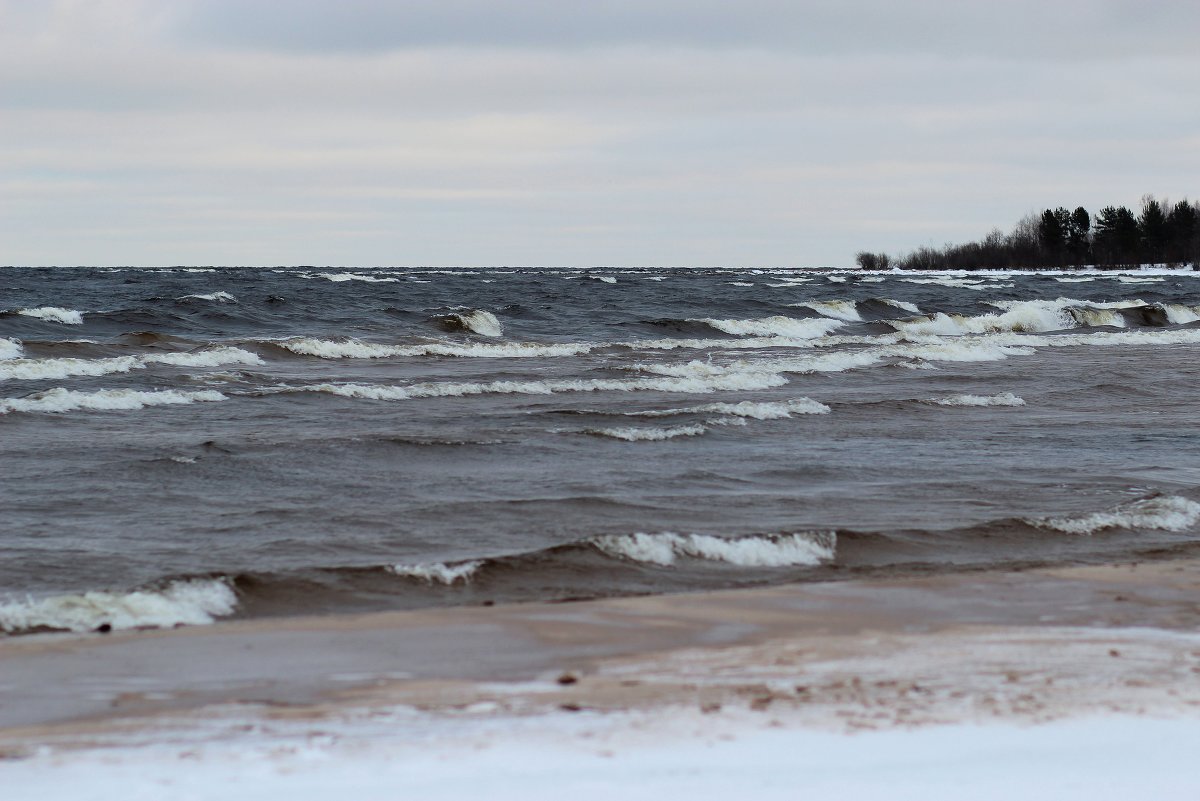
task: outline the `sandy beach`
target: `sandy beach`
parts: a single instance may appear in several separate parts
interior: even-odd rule
[[[1170,727],[1173,744],[1200,742],[1199,561],[1186,561],[799,585],[752,590],[590,601],[235,622],[163,631],[19,637],[1,641],[0,775],[31,798],[72,771],[129,769],[185,781],[198,753],[210,774],[274,765],[281,781],[299,751],[324,755],[305,767],[327,777],[359,761],[431,766],[452,758],[459,770],[486,776],[494,747],[515,749],[536,764],[541,742],[582,745],[589,757],[635,760],[606,776],[618,784],[635,776],[656,748],[662,766],[699,748],[720,764],[724,751],[749,738],[767,737],[761,755],[816,737],[827,748],[862,736],[963,743],[963,726],[987,755],[988,771],[1007,764],[991,748],[1016,730],[1022,743],[1061,743],[1061,728],[1081,725],[1098,737],[1119,733],[1114,748],[1126,750],[1139,727]],[[762,775],[795,789],[816,775],[783,761]],[[1128,763],[1194,791],[1200,781],[1150,762]],[[925,770],[917,759],[900,772],[918,781]],[[1059,767],[1078,779],[1078,766],[1067,759]],[[95,798],[110,797],[114,787],[100,783]],[[709,757],[700,756],[691,769],[702,773]]]

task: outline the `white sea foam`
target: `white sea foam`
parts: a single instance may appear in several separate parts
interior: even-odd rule
[[[1093,282],[1097,278],[1094,276],[1080,276],[1076,277],[1064,276],[1052,276],[1053,280],[1062,283],[1080,283]]]
[[[23,345],[18,341],[5,338],[0,338],[0,361],[16,359],[21,358],[23,351]]]
[[[393,277],[380,278],[352,273],[345,272],[343,273],[318,273],[317,277],[323,278],[332,282],[342,282],[355,281],[373,283],[398,282],[400,279]]]
[[[191,299],[218,302],[236,302],[236,298],[230,293],[223,291],[219,291],[209,294],[191,294],[182,296],[177,300],[182,300]]]
[[[1165,281],[1165,278],[1159,277],[1139,277],[1123,275],[1119,275],[1115,277],[1118,282],[1128,284],[1138,284],[1161,283]]]
[[[746,287],[753,287],[755,284],[752,282],[734,281],[726,282],[726,283],[733,286]]]
[[[992,287],[984,284],[981,280],[975,279],[971,279],[955,278],[947,276],[942,277],[920,278],[899,278],[900,281],[908,283],[926,285],[938,285],[957,288],[963,288],[975,290],[983,290]]]
[[[463,327],[479,335],[491,337],[499,337],[502,333],[501,324],[494,314],[485,310],[469,310],[453,313],[451,316],[457,319]]]
[[[469,583],[480,568],[484,563],[478,560],[455,563],[446,563],[436,562],[409,564],[397,564],[389,567],[390,572],[400,576],[415,578],[429,582],[450,585],[458,582]]]
[[[1200,320],[1200,306],[1194,307],[1176,304],[1163,304],[1162,307],[1170,323],[1176,325],[1184,325]]]
[[[469,382],[429,382],[398,386],[347,384],[321,384],[282,388],[285,392],[324,392],[351,398],[382,400],[401,400],[440,397],[457,397],[488,394],[519,394],[542,395],[576,392],[613,391],[649,391],[691,393],[705,393],[729,390],[759,390],[784,385],[788,380],[777,373],[729,371],[719,375],[623,379],[556,379],[521,381]]]
[[[1147,529],[1171,531],[1183,531],[1196,525],[1200,520],[1200,503],[1179,496],[1156,496],[1121,505],[1109,511],[1057,518],[1039,518],[1026,521],[1036,526],[1071,534],[1088,535],[1110,528]]]
[[[260,365],[264,363],[257,354],[233,346],[223,346],[188,352],[158,353],[138,357],[142,365],[157,364],[185,367],[213,367],[233,364],[252,365]]]
[[[929,317],[904,320],[888,321],[889,325],[906,334],[944,336],[1006,332],[1030,332],[1034,333],[1067,330],[1081,326],[1101,326],[1124,327],[1123,317],[1111,310],[1143,306],[1142,301],[1138,300],[1103,303],[1079,301],[1067,298],[1054,300],[1010,301],[992,301],[988,303],[1003,310],[998,314],[965,315],[938,313]]]
[[[810,339],[824,336],[846,324],[842,321],[827,319],[798,319],[781,316],[773,316],[759,319],[718,319],[706,318],[697,320],[728,334],[760,336],[778,336],[805,339]]]
[[[175,581],[159,589],[145,589],[126,592],[95,591],[42,598],[11,599],[0,601],[0,631],[17,632],[42,628],[76,631],[92,631],[106,623],[114,629],[128,629],[145,627],[164,628],[182,624],[198,625],[212,623],[216,618],[231,614],[237,608],[237,596],[230,584],[222,579],[194,579]]]
[[[607,535],[594,538],[592,543],[602,551],[612,556],[663,566],[673,565],[681,557],[721,562],[746,567],[814,566],[834,558],[836,535],[832,532],[797,533],[768,536],[751,536],[732,539],[702,534],[680,534],[665,532],[651,534]]]
[[[81,325],[83,321],[82,313],[75,310],[52,306],[27,309],[19,309],[17,313],[21,315],[69,325]]]
[[[140,356],[126,356],[97,359],[62,358],[40,359],[17,359],[0,362],[0,380],[54,380],[75,376],[98,376],[116,373],[124,373],[136,369],[142,369],[151,364],[160,364],[185,367],[206,367],[236,364],[257,365],[263,362],[256,354],[234,347],[218,347],[194,352],[157,353]]]
[[[704,425],[685,425],[681,426],[658,428],[646,428],[632,427],[587,429],[585,433],[628,441],[662,441],[679,437],[700,436],[708,431]]]
[[[973,406],[977,407],[996,406],[1023,406],[1027,403],[1021,398],[1010,392],[989,396],[984,396],[969,394],[958,394],[933,400],[933,403],[945,406]]]
[[[455,343],[442,342],[413,345],[391,345],[363,342],[355,339],[331,340],[312,338],[296,338],[276,341],[273,344],[298,354],[330,359],[353,358],[375,358],[431,356],[490,358],[535,358],[579,355],[590,351],[593,346],[587,343],[557,343],[547,344],[514,342],[501,344]]]
[[[630,416],[659,417],[693,413],[711,413],[763,420],[790,418],[792,414],[825,414],[830,412],[830,407],[808,398],[796,398],[785,401],[771,402],[744,401],[737,403],[715,403],[675,409],[628,412],[623,413]]]
[[[172,390],[144,391],[126,389],[85,392],[69,390],[59,387],[19,398],[0,398],[0,415],[15,412],[67,412],[79,410],[134,410],[152,406],[186,404],[197,402],[209,402],[227,400],[226,396],[213,390],[186,392]]]
[[[806,307],[826,317],[849,322],[858,322],[863,320],[858,311],[855,302],[846,300],[833,300],[831,301],[808,301],[789,305],[793,307]]]
[[[895,307],[913,314],[921,314],[919,307],[912,303],[886,298],[875,298],[878,302]]]
[[[589,276],[594,279],[604,283],[615,284],[618,280],[614,277],[610,276]]]

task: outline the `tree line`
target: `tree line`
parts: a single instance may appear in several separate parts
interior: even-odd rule
[[[855,258],[860,268],[867,269],[897,268],[907,270],[1049,268],[1065,269],[1092,265],[1101,268],[1117,268],[1148,264],[1189,265],[1200,270],[1200,201],[1181,200],[1173,204],[1146,194],[1138,215],[1126,206],[1105,206],[1093,217],[1084,207],[1078,207],[1073,211],[1061,207],[1027,215],[1008,234],[996,228],[981,241],[962,244],[948,244],[942,248],[924,247],[895,258],[885,253],[859,252]]]

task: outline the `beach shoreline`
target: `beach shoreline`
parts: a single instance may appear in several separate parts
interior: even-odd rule
[[[919,578],[788,585],[757,589],[585,601],[238,621],[170,630],[20,637],[0,640],[0,665],[6,701],[0,709],[0,744],[13,753],[43,742],[70,743],[72,735],[122,729],[234,707],[276,715],[328,717],[347,710],[402,705],[434,713],[452,713],[477,705],[521,713],[558,709],[630,710],[682,704],[711,709],[732,703],[824,711],[811,720],[861,720],[863,710],[895,712],[890,724],[914,724],[1004,714],[996,695],[1022,699],[1009,710],[1035,719],[1082,711],[1129,710],[1199,705],[1200,611],[1193,592],[1200,583],[1200,560],[941,575]]]

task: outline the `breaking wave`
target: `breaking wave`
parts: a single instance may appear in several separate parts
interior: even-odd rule
[[[698,377],[618,379],[555,379],[536,381],[501,381],[472,383],[444,382],[430,382],[399,386],[348,384],[321,384],[280,388],[286,392],[323,392],[350,398],[381,400],[401,400],[438,397],[457,397],[488,394],[519,394],[542,395],[571,392],[614,391],[650,391],[692,393],[705,393],[728,390],[759,390],[784,385],[788,380],[777,373],[729,371],[721,375]]]
[[[710,413],[762,420],[790,418],[792,414],[825,414],[830,412],[830,407],[808,398],[796,398],[785,401],[767,402],[744,401],[737,403],[715,403],[675,409],[626,412],[622,414],[630,416],[659,417],[693,413]]]
[[[227,396],[213,390],[190,392],[170,390],[144,391],[125,389],[85,392],[69,390],[60,387],[32,394],[24,397],[0,399],[0,414],[23,412],[59,413],[81,410],[134,410],[152,406],[173,405],[227,400]]]
[[[23,352],[23,348],[21,343],[17,341],[5,338],[0,338],[0,361],[16,359],[20,358]]]
[[[58,323],[72,325],[81,325],[83,321],[82,313],[75,310],[52,306],[34,308],[17,310],[17,314]]]
[[[1002,406],[1023,406],[1027,403],[1021,398],[1010,392],[1006,392],[991,396],[984,396],[969,394],[961,394],[935,399],[933,403],[945,406],[966,406],[979,407]]]
[[[796,307],[803,307],[808,308],[826,317],[848,322],[861,322],[862,318],[854,301],[834,300],[832,301],[808,301],[789,305]]]
[[[98,359],[61,358],[41,359],[13,359],[0,363],[0,380],[53,380],[76,376],[98,376],[116,373],[124,373],[156,364],[183,367],[213,367],[233,364],[262,365],[262,359],[256,354],[234,347],[219,347],[211,349],[189,352],[147,354],[140,356],[126,356]]]
[[[451,585],[458,582],[469,583],[484,562],[480,560],[473,560],[464,562],[452,563],[433,562],[410,564],[398,564],[387,567],[389,571],[399,576],[420,579],[430,583],[436,583]]]
[[[522,343],[485,344],[475,343],[431,343],[415,345],[391,345],[363,342],[355,339],[329,340],[308,337],[274,341],[270,343],[296,354],[329,359],[355,358],[366,359],[401,357],[434,356],[477,358],[537,358],[579,355],[589,352],[593,346],[586,343],[556,343],[552,344]]]
[[[746,567],[814,566],[833,559],[837,535],[833,532],[821,532],[750,536],[733,539],[701,534],[678,534],[666,532],[652,534],[604,535],[591,540],[596,548],[611,556],[661,566],[672,566],[680,557],[721,562]]]
[[[355,281],[371,283],[383,283],[400,282],[399,278],[392,277],[380,278],[352,273],[345,272],[343,273],[318,273],[317,277],[323,278],[329,281],[339,283],[344,282]]]
[[[722,319],[704,318],[697,320],[717,330],[733,335],[774,336],[803,339],[811,339],[824,336],[845,325],[845,321],[826,319],[799,319],[782,316],[773,316],[759,319]]]
[[[502,335],[502,325],[494,314],[485,310],[472,309],[457,311],[441,316],[437,318],[444,326],[453,330],[465,330],[482,336],[493,337],[498,337]]]
[[[209,294],[187,294],[176,299],[180,301],[189,300],[199,300],[223,303],[232,302],[237,302],[235,297],[230,293],[223,291],[219,291]]]
[[[1140,300],[1111,303],[1085,302],[1062,298],[1052,301],[995,301],[988,303],[1003,310],[998,313],[971,316],[939,312],[928,317],[889,321],[889,325],[906,334],[946,336],[1008,332],[1036,333],[1065,330],[1083,326],[1099,326],[1126,327],[1125,319],[1115,310],[1145,306]]]
[[[1134,501],[1103,512],[1054,518],[1039,518],[1025,521],[1040,528],[1046,528],[1070,534],[1087,535],[1112,528],[1182,531],[1195,526],[1200,520],[1200,503],[1182,497],[1160,495]]]
[[[228,582],[222,579],[189,579],[171,582],[160,588],[139,589],[127,592],[95,591],[41,598],[11,599],[0,602],[0,630],[10,634],[49,630],[82,632],[93,631],[106,625],[114,629],[165,628],[183,624],[196,625],[213,623],[216,618],[232,614],[238,606],[237,595]]]
[[[686,425],[663,428],[641,428],[633,427],[588,429],[584,433],[632,442],[639,441],[662,441],[679,437],[699,436],[707,432],[707,428],[702,425]]]

